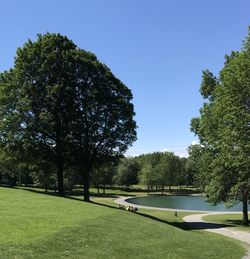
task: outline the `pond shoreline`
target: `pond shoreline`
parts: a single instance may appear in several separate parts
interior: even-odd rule
[[[226,214],[238,214],[243,212],[241,211],[219,211],[213,210],[215,211],[204,210],[200,210],[184,209],[172,208],[156,207],[143,205],[139,205],[134,203],[130,203],[128,200],[133,198],[135,197],[127,197],[121,196],[113,201],[119,205],[130,206],[145,209],[159,210],[168,211],[176,211],[189,212],[193,212],[202,213],[204,212],[208,214],[219,214],[217,213]],[[181,195],[184,196],[188,196],[186,195]],[[175,196],[177,196],[176,194]],[[147,197],[146,195],[145,197]]]

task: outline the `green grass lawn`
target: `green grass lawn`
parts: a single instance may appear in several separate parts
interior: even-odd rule
[[[209,221],[213,222],[220,223],[230,226],[237,229],[246,231],[250,232],[250,228],[249,226],[245,226],[241,224],[242,220],[242,214],[221,214],[219,215],[211,215],[203,217],[203,219]],[[249,219],[250,217],[250,212],[249,214]]]
[[[246,252],[239,242],[215,234],[194,230],[184,230],[186,225],[182,221],[182,213],[175,217],[173,212],[168,212],[145,210],[141,210],[137,213],[128,212],[115,208],[112,199],[100,200],[102,198],[95,198],[93,203],[87,203],[77,200],[36,193],[27,190],[0,188],[0,258],[47,258],[146,258],[241,258]]]
[[[176,217],[175,215],[175,211],[164,211],[160,210],[142,209],[138,209],[140,210],[136,213],[145,217],[151,218],[158,221],[164,222],[171,225],[176,225],[180,227],[182,229],[187,229],[188,226],[186,225],[182,219],[184,216],[189,215],[194,213],[186,212],[178,212]],[[92,198],[92,201],[98,204],[107,205],[116,208],[119,206],[115,203],[114,202],[114,198],[98,197],[94,197],[96,198]]]

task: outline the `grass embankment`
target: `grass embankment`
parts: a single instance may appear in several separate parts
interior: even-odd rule
[[[211,222],[219,223],[227,225],[229,227],[237,228],[237,229],[246,231],[250,232],[250,227],[242,225],[242,214],[221,214],[219,215],[211,215],[203,217],[204,220]],[[249,214],[249,219],[250,217],[250,212]],[[250,222],[249,223],[250,225]]]
[[[4,188],[0,188],[0,244],[1,258],[75,258],[172,258],[241,258],[245,251],[238,242],[214,234],[206,233],[202,231],[184,231],[185,225],[182,221],[181,215],[175,218],[173,212],[165,212],[145,210],[139,211],[143,214],[132,213],[114,208],[111,200],[106,200],[103,205],[95,203],[87,203],[77,200],[41,194],[23,190]],[[97,198],[96,202],[101,202]]]

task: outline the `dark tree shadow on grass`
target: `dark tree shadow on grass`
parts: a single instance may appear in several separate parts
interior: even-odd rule
[[[216,229],[226,227],[234,227],[233,225],[219,224],[215,223],[201,222],[189,222],[191,223],[183,222],[177,222],[169,221],[138,211],[136,212],[132,212],[124,210],[125,213],[132,213],[138,216],[147,218],[156,221],[173,226],[179,228],[183,230],[197,230],[212,229]],[[23,187],[19,188],[15,188],[18,189],[35,193],[40,194],[52,196],[60,198],[73,200],[85,203],[85,202],[82,195],[82,198],[74,197],[74,194],[67,194],[67,193],[63,196],[58,195],[58,193],[50,190],[51,191],[46,192],[43,190],[36,189]],[[122,210],[120,209],[119,209],[118,205],[114,204],[114,206],[94,201],[86,202],[86,203],[91,204],[105,207],[117,210]],[[240,225],[241,220],[227,220],[232,224],[236,224]],[[115,198],[118,196],[116,195],[108,195],[110,194],[103,196],[93,196],[96,197]],[[8,188],[14,188],[12,187],[5,187]]]
[[[42,189],[38,189],[29,187],[24,187],[18,188],[20,187],[14,187],[14,188],[31,192],[36,193],[42,194],[55,196],[65,198],[69,198],[71,197],[80,200],[83,200],[83,192],[76,191],[70,192],[72,191],[65,191],[65,194],[63,195],[59,195],[58,192],[57,192],[53,190],[48,190],[46,193],[46,191]],[[115,197],[115,195],[108,194],[103,196],[101,195],[97,196],[96,194],[92,193],[90,193],[91,196],[98,197],[107,197],[105,198],[111,197]],[[80,198],[75,198],[75,196],[82,196],[82,199]],[[11,188],[13,188],[12,186]]]
[[[51,196],[60,198],[64,199],[68,199],[77,201],[84,202],[85,203],[85,202],[83,198],[83,193],[81,198],[77,197],[76,196],[75,198],[73,193],[72,196],[66,193],[64,196],[59,195],[57,192],[50,191],[46,192],[43,190],[41,190],[29,188],[24,187],[20,188],[17,187],[16,189],[18,189],[34,193]],[[97,202],[93,201],[88,201],[90,202],[86,202],[86,203],[91,204],[93,204],[101,206],[108,207],[114,209],[119,209],[114,203],[114,206]],[[104,196],[97,196],[99,197],[112,198],[116,198],[116,196],[108,195]],[[13,188],[12,186],[11,188]]]
[[[12,185],[14,186],[2,184],[1,183],[0,187],[4,188],[13,189],[18,189],[17,186]]]
[[[61,196],[56,192],[52,190],[48,190],[47,192],[44,190],[37,189],[28,187],[16,187],[16,189],[27,191],[34,193],[46,195],[60,197],[64,198],[63,197],[65,196]]]
[[[174,222],[165,220],[151,215],[139,212],[137,212],[137,214],[143,217],[148,218],[152,220],[160,222],[166,224],[179,228],[183,230],[191,230],[188,225],[184,222]]]
[[[50,189],[48,189],[47,193],[46,191],[42,189],[38,189],[31,187],[20,187],[22,188],[16,187],[8,187],[10,188],[14,188],[28,191],[38,193],[49,195],[52,195],[60,197],[74,197],[80,196],[83,197],[83,191],[81,190],[76,190],[70,191],[66,190],[65,193],[65,195],[63,196],[58,195],[58,192],[55,191]],[[135,194],[131,194],[115,193],[105,193],[107,194],[100,193],[90,192],[90,196],[97,198],[117,198],[120,196],[129,197],[136,196]],[[81,200],[83,199],[78,198]]]
[[[232,227],[232,226],[224,224],[215,223],[203,222],[186,222],[186,223],[190,229],[204,230],[209,229],[218,229],[228,227]]]
[[[179,228],[183,230],[199,230],[212,229],[216,229],[225,227],[229,227],[230,225],[221,224],[205,222],[176,222],[164,220],[151,215],[139,212],[137,214],[150,219],[173,226]]]
[[[235,220],[227,219],[229,220],[225,220],[229,225],[230,223],[230,227],[248,227],[244,225],[242,220],[238,219],[240,220]],[[250,225],[250,221],[249,219],[249,223]],[[249,228],[250,230],[250,227]]]

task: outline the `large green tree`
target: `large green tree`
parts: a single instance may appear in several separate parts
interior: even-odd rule
[[[70,144],[80,168],[84,184],[84,200],[89,201],[89,184],[90,174],[96,162],[104,157],[112,158],[120,157],[136,139],[136,124],[133,118],[135,114],[132,102],[132,93],[120,80],[115,77],[107,66],[98,61],[95,55],[78,50],[74,58],[75,69],[74,82],[75,89],[74,110],[71,126]]]
[[[1,140],[5,146],[12,147],[13,150],[18,150],[20,154],[27,153],[26,158],[31,163],[43,160],[53,164],[57,167],[57,173],[58,189],[60,194],[64,194],[63,177],[64,165],[74,162],[81,172],[84,184],[84,200],[89,201],[89,179],[91,170],[96,160],[106,156],[118,156],[124,153],[136,138],[136,124],[133,119],[134,111],[131,92],[121,81],[117,79],[105,65],[98,61],[94,54],[80,49],[69,39],[59,34],[47,34],[38,36],[37,41],[29,41],[17,51],[14,68],[2,74],[0,78],[1,96],[0,100],[1,112],[1,123],[0,128]]]
[[[202,156],[202,170],[206,172],[205,186],[205,190],[210,201],[214,203],[225,201],[235,202],[239,201],[243,201],[243,223],[248,225],[248,204],[250,192],[250,43],[250,35],[249,35],[240,52],[232,52],[230,56],[226,56],[225,64],[217,79],[212,73],[207,70],[203,72],[203,78],[200,91],[205,100],[204,104],[200,111],[200,117],[192,119],[192,130],[199,136],[204,154]]]
[[[118,79],[117,79],[105,65],[99,62],[93,54],[88,57],[84,57],[84,53],[79,52],[75,79],[77,77],[76,86],[77,98],[75,103],[76,107],[74,115],[75,119],[72,128],[72,136],[74,149],[81,164],[84,186],[84,198],[87,202],[89,198],[89,179],[90,173],[96,161],[104,157],[120,157],[136,139],[136,124],[133,119],[134,113],[134,108],[131,102],[132,98],[132,92]]]
[[[14,149],[26,151],[31,164],[31,156],[34,162],[41,159],[55,164],[57,168],[57,174],[58,190],[60,194],[64,194],[63,179],[63,172],[65,161],[67,138],[70,132],[70,124],[74,98],[73,100],[74,87],[72,77],[74,73],[72,65],[72,58],[76,49],[76,45],[71,41],[65,37],[58,34],[47,34],[43,35],[38,35],[37,41],[33,42],[30,40],[25,43],[23,47],[18,49],[16,58],[14,68],[2,75],[1,85],[3,89],[1,111],[2,122],[1,133],[4,134],[4,142]]]

